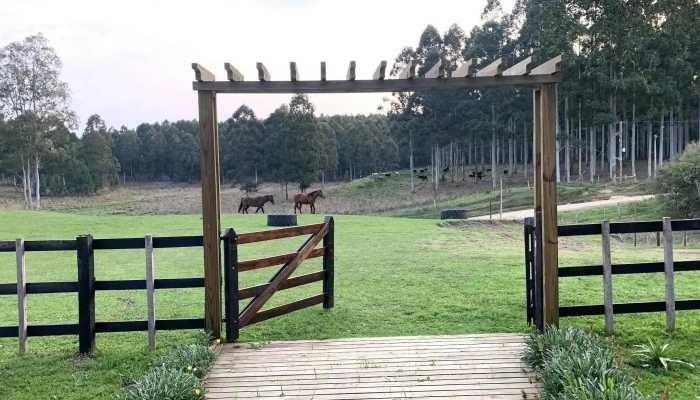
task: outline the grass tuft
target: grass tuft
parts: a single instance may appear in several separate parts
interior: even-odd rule
[[[155,365],[160,367],[173,369],[192,374],[198,378],[203,378],[211,369],[216,358],[215,352],[209,346],[195,345],[180,345],[172,351],[164,355],[157,359]]]
[[[195,375],[178,370],[165,367],[159,367],[153,369],[137,382],[122,395],[116,398],[123,400],[193,400],[206,398],[204,386]]]

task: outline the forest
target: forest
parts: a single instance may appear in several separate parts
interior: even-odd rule
[[[509,66],[535,53],[543,60],[562,54],[567,54],[558,91],[557,126],[558,181],[655,177],[657,168],[676,159],[690,142],[700,139],[700,24],[700,4],[694,0],[518,0],[512,10],[504,10],[498,0],[488,0],[479,24],[467,31],[455,24],[443,32],[428,24],[413,45],[398,49],[390,75],[395,77],[410,60],[417,60],[419,78],[440,60],[449,72],[473,57],[481,68],[499,57],[506,57]],[[260,182],[294,183],[302,188],[318,182],[356,179],[376,172],[432,166],[432,181],[438,191],[443,169],[465,165],[469,171],[489,169],[494,188],[500,173],[529,173],[532,131],[532,90],[515,90],[391,93],[372,115],[318,115],[308,97],[297,94],[267,117],[258,116],[245,104],[219,124],[221,176],[224,181],[252,191]],[[200,180],[198,124],[196,120],[165,121],[115,129],[98,115],[92,115],[81,130],[70,106],[70,89],[60,78],[61,60],[41,33],[0,48],[0,180],[23,191],[27,208],[40,208],[40,196],[68,193],[90,194],[129,181],[194,182]]]

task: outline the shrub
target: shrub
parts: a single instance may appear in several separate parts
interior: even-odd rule
[[[186,400],[205,399],[205,391],[203,385],[197,377],[191,374],[178,370],[165,367],[159,367],[153,369],[140,380],[135,383],[125,394],[119,397],[121,400]]]
[[[215,360],[216,355],[210,347],[201,345],[182,345],[157,359],[155,365],[158,367],[173,369],[192,374],[198,378],[203,378],[211,369]]]
[[[654,190],[661,208],[665,216],[680,218],[695,218],[700,217],[700,211],[697,206],[700,199],[700,144],[694,142],[689,144],[677,161],[667,164],[659,170],[658,177],[654,182]]]
[[[670,347],[669,343],[660,343],[648,338],[648,344],[636,345],[634,347],[638,349],[634,352],[634,356],[640,361],[641,366],[646,368],[651,367],[668,369],[669,364],[679,364],[687,367],[694,368],[694,365],[680,360],[670,358],[669,353]]]

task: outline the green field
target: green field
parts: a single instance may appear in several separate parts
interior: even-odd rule
[[[443,224],[436,220],[356,216],[336,216],[336,307],[326,312],[319,306],[243,329],[241,341],[255,341],[397,335],[459,334],[489,332],[526,332],[523,251],[523,235],[520,223],[474,222]],[[80,399],[109,398],[146,370],[156,355],[169,347],[196,340],[197,332],[158,332],[159,351],[148,351],[146,333],[97,334],[97,352],[92,357],[77,357],[77,337],[30,338],[28,354],[18,357],[16,339],[0,339],[0,399]],[[0,211],[0,239],[7,240],[21,236],[28,239],[68,239],[87,232],[98,238],[142,236],[149,233],[158,236],[202,234],[200,215],[136,216],[93,216],[46,212]],[[700,377],[685,369],[677,367],[669,372],[636,370],[642,391],[660,396],[668,385],[673,399],[688,399],[700,391]],[[146,318],[145,291],[97,292],[96,315],[98,322]],[[26,253],[27,278],[30,282],[76,280],[76,256],[74,252],[55,253]],[[145,278],[143,250],[96,251],[95,272],[97,280]],[[28,312],[30,324],[77,322],[77,295],[71,294],[29,295]],[[201,249],[157,249],[155,253],[156,278],[196,277],[202,275]],[[617,340],[623,347],[645,341],[647,337],[664,338],[665,321],[663,313],[616,316]],[[156,295],[156,313],[159,318],[200,317],[203,311],[203,291],[199,289],[160,290]],[[700,363],[700,312],[678,312],[677,329],[671,340],[674,356],[696,364]],[[615,302],[662,300],[664,287],[662,275],[615,277]],[[567,278],[561,280],[561,304],[602,304],[602,278]],[[563,266],[601,263],[599,238],[571,239],[560,242],[560,259]],[[655,246],[636,247],[616,241],[613,245],[613,262],[661,261],[663,252]],[[293,252],[304,238],[298,238],[240,246],[241,259]],[[222,225],[244,232],[266,229],[264,215],[224,215]],[[678,298],[700,298],[700,273],[678,273],[676,292]],[[268,307],[320,293],[320,283],[276,293]],[[15,296],[0,296],[0,325],[15,325],[17,316]],[[0,253],[0,282],[15,282],[14,253]],[[268,280],[274,269],[241,273],[241,286],[248,286]],[[603,317],[564,319],[562,324],[590,327],[602,333]],[[691,245],[676,251],[676,259],[697,259],[700,247]],[[297,275],[320,269],[320,259],[307,261]],[[303,215],[299,223],[321,222],[323,215]]]

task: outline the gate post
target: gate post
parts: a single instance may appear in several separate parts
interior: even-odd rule
[[[323,269],[324,273],[323,286],[324,299],[323,306],[324,309],[329,309],[334,307],[334,220],[332,216],[326,216],[324,221],[328,226],[328,231],[323,240],[324,249],[323,264]]]
[[[93,240],[92,235],[82,235],[77,238],[78,289],[79,333],[79,353],[86,354],[93,350],[95,341],[95,290],[94,259]]]
[[[238,240],[237,235],[233,228],[227,228],[224,235],[224,272],[225,312],[226,342],[237,341],[239,337],[239,311],[238,288],[238,251],[237,253]]]
[[[525,259],[526,299],[526,314],[527,324],[530,325],[534,322],[534,303],[533,299],[534,295],[533,284],[533,257],[532,236],[534,233],[534,218],[530,217],[524,219],[524,237]]]

